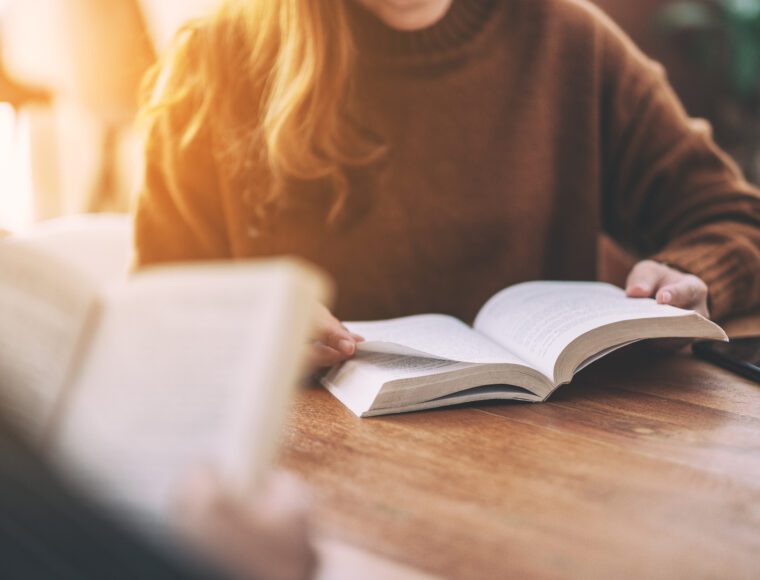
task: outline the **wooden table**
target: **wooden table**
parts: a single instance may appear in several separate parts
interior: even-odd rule
[[[301,395],[287,433],[283,463],[315,486],[318,496],[317,518],[322,534],[396,563],[448,578],[760,578],[760,386],[684,354],[659,356],[637,345],[612,355],[588,369],[545,404],[478,404],[453,409],[359,420],[324,390],[312,387]],[[760,333],[760,316],[743,321],[733,334]]]

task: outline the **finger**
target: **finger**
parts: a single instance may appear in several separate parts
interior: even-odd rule
[[[654,296],[657,289],[667,275],[668,271],[667,267],[651,260],[645,260],[637,264],[632,270],[628,277],[626,285],[626,294],[630,297],[637,297],[641,298]]]
[[[335,317],[325,309],[322,318],[317,339],[325,345],[349,357],[355,355],[357,341],[353,334]]]
[[[665,285],[658,290],[656,297],[658,303],[665,304],[688,309],[696,309],[706,302],[707,292],[707,288],[703,281],[695,276],[691,275],[686,275],[676,282]]]
[[[310,511],[305,499],[302,485],[295,481],[288,482],[281,477],[271,480],[258,497],[250,496],[229,495],[218,477],[212,472],[187,482],[185,497],[189,503],[187,516],[178,522],[178,531],[209,559],[231,573],[232,577],[249,578],[310,578],[317,564],[316,554],[310,541]]]
[[[344,334],[347,338],[351,334],[344,326],[324,305],[320,305],[315,317],[315,333],[313,337],[316,340],[320,340],[324,341],[325,337],[330,334]]]
[[[269,478],[257,503],[261,505],[259,509],[265,509],[281,515],[285,514],[289,517],[304,516],[309,513],[313,502],[311,490],[305,483],[290,473],[283,471],[278,471]]]
[[[346,325],[341,323],[341,327],[349,334],[354,341],[358,343],[360,342],[364,342],[365,338],[358,334],[352,332],[345,326]]]
[[[352,356],[356,353],[357,347],[357,342],[349,333],[348,335],[331,333],[325,337],[325,345],[340,353],[342,356],[347,358]]]
[[[223,512],[227,499],[223,486],[216,472],[206,466],[199,466],[190,473],[180,484],[179,488],[174,495],[173,508],[174,516],[178,519],[181,526],[190,532],[198,532],[202,530],[205,523],[217,517],[219,513]]]
[[[321,343],[314,343],[311,347],[309,355],[309,364],[313,367],[331,367],[350,358],[350,356],[340,352],[328,346]]]
[[[256,496],[240,495],[232,495],[216,472],[206,469],[194,473],[183,482],[175,506],[181,518],[181,525],[188,531],[198,533],[206,533],[212,530],[230,532],[237,528],[248,528],[249,532],[258,527],[264,529],[273,522],[287,520],[304,519],[309,513],[311,504],[307,489],[301,482],[288,474],[279,472],[269,479]]]

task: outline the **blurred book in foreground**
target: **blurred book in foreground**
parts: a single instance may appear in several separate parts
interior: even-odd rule
[[[175,487],[186,473],[201,464],[214,465],[234,488],[252,488],[269,468],[293,389],[301,375],[315,306],[326,299],[327,286],[321,275],[305,265],[290,259],[165,266],[107,281],[88,274],[87,270],[49,250],[55,236],[41,244],[11,239],[0,241],[0,403],[14,421],[66,474],[111,505],[158,522],[167,516]]]

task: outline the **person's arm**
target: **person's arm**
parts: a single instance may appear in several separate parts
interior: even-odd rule
[[[229,253],[221,197],[209,142],[201,135],[186,151],[179,154],[162,151],[165,146],[165,131],[182,131],[182,119],[177,119],[169,126],[156,129],[148,145],[145,180],[138,204],[135,220],[135,267],[139,268],[163,262],[220,259],[229,257]],[[316,322],[314,341],[309,361],[312,367],[329,367],[353,356],[356,352],[356,344],[363,339],[348,331],[327,309],[323,307]],[[165,163],[179,163],[179,178],[172,183],[166,172]]]
[[[614,25],[608,24],[604,31],[602,114],[604,193],[604,224],[607,231],[626,246],[668,267],[658,268],[650,262],[642,263],[632,274],[633,284],[639,281],[643,289],[628,288],[632,295],[654,294],[663,290],[663,284],[679,282],[686,307],[693,305],[685,299],[693,294],[696,304],[707,296],[700,295],[699,279],[706,284],[712,314],[719,318],[760,306],[760,193],[745,181],[736,165],[714,143],[709,126],[706,122],[689,118],[670,86],[662,68],[642,55]],[[681,272],[694,276],[688,279],[677,276]]]

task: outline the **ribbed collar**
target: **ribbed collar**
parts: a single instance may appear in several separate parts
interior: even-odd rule
[[[346,0],[356,45],[360,54],[372,61],[393,62],[399,63],[432,60],[459,52],[472,42],[485,27],[491,16],[497,0],[454,0],[443,18],[430,27],[413,31],[402,31],[390,27],[354,0]]]

